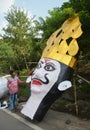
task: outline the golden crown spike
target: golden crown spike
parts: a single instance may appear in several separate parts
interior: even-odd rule
[[[83,33],[81,28],[81,24],[79,18],[77,14],[74,15],[74,16],[66,20],[63,24],[60,29],[56,30],[50,37],[47,42],[47,45],[43,52],[42,57],[45,58],[50,58],[56,60],[65,64],[71,67],[71,68],[75,68],[77,61],[77,60],[74,56],[78,53],[79,47],[76,39],[81,36],[82,32]],[[69,45],[67,42],[68,38],[69,40],[71,37],[72,39],[69,43]]]

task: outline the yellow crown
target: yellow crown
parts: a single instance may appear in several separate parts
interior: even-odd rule
[[[71,67],[71,68],[75,68],[77,61],[75,57],[74,56],[78,53],[79,47],[77,43],[77,40],[76,39],[81,36],[82,32],[81,27],[81,23],[80,23],[78,15],[75,14],[74,16],[66,20],[61,27],[61,28],[54,32],[50,37],[47,42],[47,45],[43,52],[42,57],[45,58],[50,58],[61,62]],[[69,44],[66,42],[69,41]]]

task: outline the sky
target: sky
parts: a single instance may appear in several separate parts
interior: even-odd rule
[[[20,8],[28,12],[28,16],[32,16],[33,18],[33,15],[35,19],[38,19],[38,17],[42,17],[44,18],[49,15],[48,12],[48,10],[53,10],[53,8],[57,7],[61,7],[64,2],[68,2],[70,0],[2,0],[2,2],[0,2],[0,33],[3,33],[2,28],[6,26],[7,22],[4,17],[5,17],[5,14],[6,16],[8,10],[10,9],[12,5],[16,5],[15,6]]]

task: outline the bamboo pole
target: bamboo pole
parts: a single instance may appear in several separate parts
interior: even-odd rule
[[[74,92],[75,104],[76,115],[78,116],[79,112],[78,114],[78,109],[77,96],[77,92],[76,81],[76,77],[74,77],[73,80],[74,88]]]

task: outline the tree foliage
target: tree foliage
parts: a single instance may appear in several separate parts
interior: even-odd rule
[[[10,46],[11,45],[14,52],[16,58],[16,62],[18,67],[18,69],[27,68],[28,68],[28,64],[27,63],[30,59],[30,55],[31,55],[30,53],[32,49],[32,46],[31,45],[33,41],[34,33],[34,27],[32,25],[33,21],[32,17],[31,19],[28,18],[27,13],[26,13],[22,10],[15,8],[17,7],[12,7],[12,8],[7,14],[5,17],[5,18],[8,22],[7,28],[5,28],[3,29],[5,33],[3,36],[4,41],[6,42],[10,42]]]
[[[9,43],[6,43],[1,40],[0,41],[0,71],[4,70],[2,71],[5,73],[6,73],[8,69],[12,64],[12,67],[15,63],[15,60],[16,58],[13,51],[11,45],[10,47]]]

